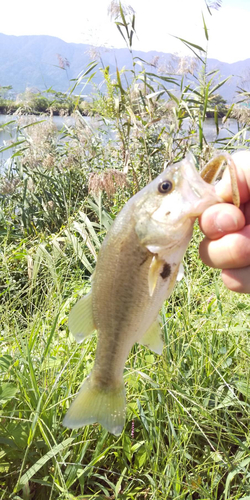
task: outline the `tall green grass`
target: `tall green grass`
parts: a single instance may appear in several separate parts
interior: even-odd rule
[[[206,269],[197,258],[197,242],[200,237],[198,230],[186,258],[186,276],[162,310],[163,333],[166,343],[162,357],[152,353],[145,348],[135,345],[127,362],[125,372],[127,395],[127,417],[125,430],[117,439],[96,424],[76,431],[70,431],[62,427],[62,418],[81,382],[91,370],[96,344],[95,337],[86,340],[83,346],[76,345],[67,329],[68,312],[78,296],[88,291],[90,285],[76,271],[72,273],[71,266],[74,257],[52,263],[46,254],[40,264],[39,277],[13,296],[9,295],[1,309],[1,386],[0,390],[1,412],[1,478],[2,498],[132,498],[191,498],[243,498],[249,496],[249,420],[250,416],[249,397],[249,297],[232,294],[224,289],[216,272]]]

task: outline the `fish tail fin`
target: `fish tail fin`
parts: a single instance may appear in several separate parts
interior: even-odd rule
[[[123,380],[119,387],[114,389],[110,388],[104,390],[96,386],[92,381],[92,377],[90,375],[84,382],[76,398],[71,405],[63,421],[63,426],[71,428],[77,428],[97,422],[113,434],[118,435],[121,433],[125,423],[125,406],[126,402],[125,397],[125,389]]]

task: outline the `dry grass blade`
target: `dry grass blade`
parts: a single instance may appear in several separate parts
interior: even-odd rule
[[[106,192],[109,197],[114,195],[118,188],[122,188],[128,186],[127,177],[124,173],[117,170],[112,169],[108,169],[101,173],[94,173],[90,174],[89,179],[89,193],[96,196],[102,191]]]

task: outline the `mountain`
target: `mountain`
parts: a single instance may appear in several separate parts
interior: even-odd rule
[[[85,70],[88,64],[97,57],[93,53],[93,48],[85,44],[67,43],[56,37],[40,35],[30,36],[17,36],[0,34],[0,86],[12,85],[14,94],[24,92],[27,87],[38,89],[42,91],[51,87],[55,90],[66,92],[72,84],[71,80],[77,77],[81,71]],[[224,85],[218,91],[229,103],[233,100],[237,87],[249,72],[250,59],[230,64],[213,59],[208,59],[208,66],[209,72],[218,68],[221,80],[233,74],[229,82]],[[104,66],[109,65],[111,74],[116,72],[116,64],[120,67],[132,68],[131,55],[127,49],[102,49],[95,49],[100,52],[101,60]],[[164,67],[176,66],[176,60],[171,54],[153,51],[148,52],[134,51],[133,55],[149,62],[158,60],[158,66]],[[100,85],[103,77],[98,71],[94,81]],[[157,69],[150,67],[150,72],[157,72]],[[89,89],[85,88],[83,93],[88,93]]]

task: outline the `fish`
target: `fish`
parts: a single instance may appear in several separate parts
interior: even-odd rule
[[[106,236],[100,249],[92,281],[91,291],[77,302],[70,312],[68,326],[76,341],[81,342],[97,329],[98,339],[94,367],[85,381],[63,420],[63,426],[70,428],[78,428],[89,424],[98,423],[115,435],[120,435],[125,424],[126,406],[125,387],[123,377],[125,362],[133,345],[138,342],[158,354],[162,354],[163,342],[159,320],[159,312],[164,302],[170,295],[178,278],[182,273],[182,260],[192,235],[195,220],[209,206],[223,201],[216,193],[214,186],[207,183],[202,179],[196,168],[193,156],[190,152],[184,159],[169,166],[157,177],[128,201],[117,216]]]

